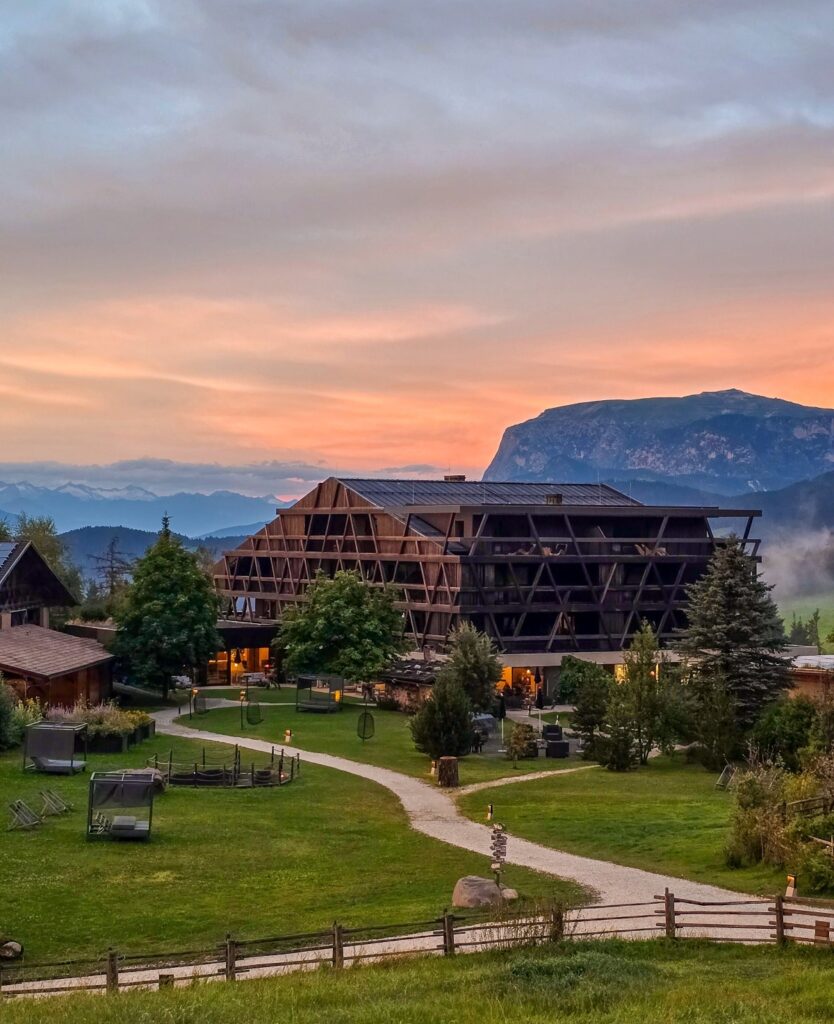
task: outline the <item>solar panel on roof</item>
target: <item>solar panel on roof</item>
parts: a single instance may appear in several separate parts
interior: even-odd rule
[[[467,504],[474,505],[497,504],[503,505],[526,504],[545,505],[553,494],[560,494],[564,505],[618,506],[642,504],[605,484],[590,484],[466,481],[340,478],[345,485],[380,507],[393,506]]]

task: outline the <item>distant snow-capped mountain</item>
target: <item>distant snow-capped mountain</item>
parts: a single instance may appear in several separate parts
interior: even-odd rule
[[[67,483],[53,488],[35,485],[25,481],[10,483],[0,482],[0,517],[14,520],[21,514],[32,516],[51,516],[60,532],[77,529],[85,526],[110,526],[115,524],[139,530],[158,531],[163,514],[167,514],[175,531],[192,537],[213,535],[217,531],[227,530],[231,524],[262,524],[273,518],[277,507],[288,505],[272,496],[252,497],[229,491],[218,491],[208,494],[185,492],[161,496],[141,487],[105,488],[73,483]]]

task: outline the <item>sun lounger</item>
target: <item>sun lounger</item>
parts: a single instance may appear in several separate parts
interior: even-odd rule
[[[73,810],[73,805],[64,800],[60,795],[51,790],[44,790],[39,792],[43,803],[42,816],[57,815],[61,815],[69,812]]]
[[[32,829],[41,825],[43,819],[33,811],[31,807],[22,800],[16,800],[9,804],[9,808],[11,813],[11,822],[9,826],[9,830],[21,829],[22,830]]]
[[[31,757],[31,760],[36,770],[43,773],[52,774],[69,775],[81,772],[86,770],[86,761],[72,760],[54,759],[38,757]]]

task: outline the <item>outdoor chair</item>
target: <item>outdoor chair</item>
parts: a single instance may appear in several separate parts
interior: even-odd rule
[[[16,800],[8,805],[11,813],[11,822],[8,830],[13,830],[18,829],[25,830],[34,828],[41,825],[43,819],[33,811],[31,807],[22,800]]]
[[[39,792],[43,802],[42,813],[44,817],[52,815],[61,815],[69,812],[73,810],[73,805],[64,800],[60,795],[51,790],[44,790]]]

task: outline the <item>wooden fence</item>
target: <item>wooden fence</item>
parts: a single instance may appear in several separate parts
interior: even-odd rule
[[[565,908],[557,904],[542,911],[516,914],[490,920],[446,912],[437,919],[353,928],[337,923],[327,930],[243,940],[227,935],[222,943],[212,948],[161,951],[136,955],[111,948],[102,958],[31,963],[23,961],[0,969],[0,997],[40,996],[77,991],[115,992],[135,988],[160,988],[190,984],[196,980],[211,981],[260,977],[328,966],[337,970],[353,964],[420,955],[452,956],[461,953],[614,937],[637,939],[656,937],[679,941],[691,938],[759,944],[812,943],[834,947],[834,902],[780,897],[771,900],[754,898],[709,902],[676,897],[669,890],[650,901]]]

